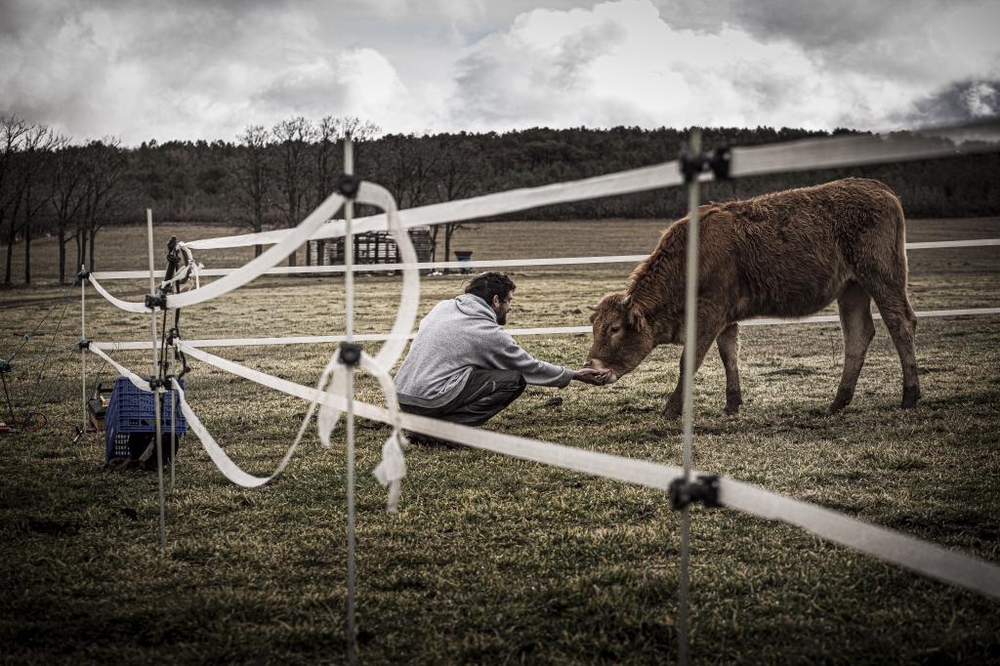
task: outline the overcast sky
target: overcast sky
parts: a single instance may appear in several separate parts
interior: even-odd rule
[[[888,129],[976,118],[1000,113],[1000,0],[617,0],[596,3],[583,0],[323,0],[272,2],[264,0],[0,0],[0,116],[14,113],[80,140],[115,136],[130,146],[149,139],[232,140],[250,123],[268,127],[285,118],[359,117],[379,125],[384,132],[505,131],[530,127],[714,126]]]

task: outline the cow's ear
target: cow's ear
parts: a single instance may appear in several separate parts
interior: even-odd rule
[[[647,323],[645,315],[638,307],[633,306],[627,309],[626,313],[627,321],[630,327],[637,331],[641,331],[645,330]]]

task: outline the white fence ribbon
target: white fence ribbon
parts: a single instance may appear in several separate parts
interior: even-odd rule
[[[259,256],[221,278],[205,286],[167,297],[168,309],[176,309],[196,304],[218,297],[246,284],[284,260],[303,243],[340,208],[344,200],[343,196],[338,193],[333,193],[323,202],[294,229],[283,231],[281,240]],[[102,295],[120,309],[132,312],[148,312],[144,303],[126,302],[113,297],[96,282],[91,273],[91,281]],[[188,254],[197,243],[184,243],[185,250]],[[191,264],[197,263],[191,258]]]
[[[315,344],[338,343],[347,340],[345,335],[332,335],[330,336],[296,336],[273,338],[240,338],[188,340],[186,344],[199,348],[246,347],[301,344]],[[798,319],[759,318],[740,321],[739,326],[807,324],[818,323],[839,323],[839,315],[817,315]],[[516,328],[507,329],[512,336],[553,335],[588,335],[592,333],[592,326],[572,326],[568,327]],[[1000,307],[915,311],[917,318],[927,318],[995,315],[1000,314]],[[92,347],[111,351],[138,350],[149,350],[153,344],[149,341],[117,342],[90,342]],[[385,334],[359,334],[352,337],[356,341],[383,341],[392,337]],[[880,319],[881,315],[877,312],[872,314],[874,319]],[[404,339],[412,338],[412,334],[408,334]]]
[[[386,213],[387,230],[396,243],[403,263],[403,282],[397,314],[389,336],[375,358],[375,363],[385,368],[391,368],[402,354],[415,324],[419,305],[419,273],[415,266],[417,259],[416,253],[409,235],[400,223],[395,202],[389,192],[383,187],[364,181],[360,185],[357,196],[357,201],[381,207]]]
[[[145,391],[150,391],[150,385],[149,380],[138,375],[115,361],[101,349],[99,345],[93,343],[88,346],[88,350],[103,359],[111,365],[122,375],[128,378],[131,383],[138,388]],[[151,345],[151,343],[146,344]]]
[[[772,520],[780,520],[798,526],[823,539],[846,546],[943,582],[957,585],[1000,600],[1000,568],[995,564],[924,541],[899,532],[851,518],[808,502],[788,498],[742,482],[719,477],[719,500],[726,506]],[[589,474],[667,491],[671,482],[684,473],[680,467],[630,459],[533,440],[524,439],[403,413],[402,427],[469,446]],[[693,477],[706,472],[692,471]]]
[[[286,231],[282,240],[234,272],[203,287],[180,294],[167,296],[167,305],[172,308],[180,308],[203,302],[225,294],[248,283],[285,259],[300,246],[342,206],[345,197],[335,192],[329,196],[296,227]],[[195,248],[196,243],[185,243],[186,248]]]
[[[979,124],[983,133],[993,140],[965,142],[961,136],[948,136],[963,128],[932,128],[905,133],[900,132],[882,135],[845,135],[823,138],[815,138],[744,148],[733,148],[729,174],[733,178],[756,175],[919,160],[998,152],[1000,145],[997,141],[1000,121],[993,119]]]
[[[471,269],[505,267],[523,267],[626,263],[638,263],[648,258],[648,254],[635,255],[594,256],[580,257],[558,257],[523,259],[426,262],[417,262],[412,266],[416,271],[442,268]],[[905,244],[906,250],[1000,246],[1000,238],[988,238],[948,241],[910,242]],[[312,275],[345,273],[345,265],[333,265],[284,267],[274,267],[263,272],[267,275]],[[354,272],[395,272],[409,267],[409,263],[385,263],[381,264],[354,264]],[[91,274],[105,280],[148,279],[149,271],[110,271]],[[200,276],[225,276],[239,269],[235,268],[206,269],[200,272]]]
[[[402,439],[399,422],[399,409],[395,386],[393,379],[387,369],[362,350],[359,366],[378,380],[386,401],[388,412],[388,423],[393,426],[393,432],[383,445],[382,452],[382,460],[373,472],[379,482],[384,486],[389,486],[388,510],[392,513],[397,513],[402,481],[406,474],[406,466],[401,443]],[[341,349],[337,349],[323,373],[320,382],[323,387],[325,377],[329,379],[323,389],[327,395],[340,396],[346,404],[347,376],[353,370],[341,362]],[[331,402],[322,402],[318,418],[318,429],[321,442],[328,449],[331,445],[330,436],[344,410]]]
[[[401,481],[406,475],[406,467],[402,444],[403,437],[397,426],[382,447],[382,460],[373,472],[379,483],[390,488],[387,502],[388,512],[397,513],[401,492]]]
[[[261,372],[203,351],[182,341],[177,341],[176,346],[188,356],[259,384],[305,400],[310,401],[310,408],[296,439],[286,456],[280,469],[266,479],[260,481],[259,485],[274,477],[284,466],[299,442],[305,426],[309,421],[316,405],[328,406],[334,411],[345,412],[348,404],[342,394],[308,387]],[[402,449],[396,452],[388,441],[390,460],[386,461],[385,477],[390,481],[390,511],[398,505],[399,483],[405,474],[405,462],[400,470],[399,460],[402,456]],[[382,408],[364,403],[356,403],[358,416],[388,423],[398,430],[399,415],[395,416]],[[375,364],[369,355],[370,371],[383,374],[391,384],[391,379],[385,371]],[[394,390],[387,394],[387,404],[398,409]],[[334,362],[332,358],[329,372],[324,371],[324,376],[336,376]],[[238,478],[253,480],[259,478],[243,475]],[[398,444],[398,433],[394,431],[393,436]],[[202,429],[212,444],[211,435]],[[201,437],[201,432],[193,428],[191,429]],[[210,453],[214,462],[217,456]],[[325,377],[320,377],[321,385]],[[385,456],[385,445],[382,450]],[[397,504],[393,504],[393,496]]]
[[[98,274],[91,273],[88,280],[98,293],[114,306],[121,310],[136,313],[149,313],[150,311],[144,303],[130,302],[116,298],[103,287],[98,280]],[[147,279],[149,275],[147,271],[146,274]]]
[[[181,409],[187,420],[188,429],[196,434],[203,447],[217,468],[232,482],[243,487],[250,488],[262,486],[279,476],[291,459],[297,447],[298,441],[288,448],[285,455],[273,472],[268,477],[260,477],[247,473],[232,461],[200,420],[187,401],[186,396],[178,381],[173,379],[173,386],[178,392]]]
[[[940,581],[955,584],[1000,600],[1000,567],[989,562],[965,555],[893,530],[862,522],[826,508],[782,496],[738,481],[723,479],[720,484],[720,502],[770,520],[780,520],[800,527],[820,537],[871,555]]]
[[[529,209],[556,203],[564,203],[606,196],[618,195],[681,184],[682,179],[676,161],[564,183],[508,191],[399,211],[399,222],[406,228],[472,219]],[[191,241],[188,246],[197,249],[214,249],[280,242],[288,230],[277,230],[259,233]],[[351,226],[355,234],[386,228],[386,216],[382,214],[355,219]],[[311,240],[344,236],[344,223],[334,222],[325,226],[312,236]]]

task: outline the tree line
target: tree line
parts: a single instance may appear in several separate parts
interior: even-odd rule
[[[48,128],[11,114],[0,118],[0,238],[5,250],[4,284],[12,284],[12,253],[23,251],[24,282],[30,284],[32,241],[46,234],[57,238],[59,280],[65,282],[81,264],[95,270],[94,251],[101,228],[144,220],[144,210],[151,207],[159,220],[223,224],[254,232],[295,225],[332,192],[343,167],[343,141],[349,136],[354,144],[354,173],[391,191],[400,209],[583,178],[674,160],[689,134],[687,129],[622,127],[553,129],[537,128],[500,133],[383,134],[380,127],[357,118],[326,117],[316,122],[297,115],[270,126],[247,125],[233,141],[150,141],[129,148],[113,137],[79,143]],[[704,199],[723,201],[854,174],[881,179],[900,195],[910,218],[1000,215],[1000,155],[989,154],[816,172],[779,174],[707,184]],[[538,208],[505,217],[511,219],[679,218],[686,210],[686,193],[679,187]],[[704,146],[749,146],[853,132],[844,128],[828,132],[786,128],[755,127],[703,129]],[[463,223],[451,223],[431,226],[435,249],[442,233],[445,257],[450,256],[451,239]],[[358,215],[375,212],[358,206]]]

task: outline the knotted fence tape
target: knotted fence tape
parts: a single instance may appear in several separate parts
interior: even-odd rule
[[[195,289],[200,288],[200,282],[201,272],[203,268],[202,264],[194,260],[191,249],[183,242],[177,242],[177,250],[185,257],[185,263],[175,274],[172,278],[163,280],[160,284],[159,289],[165,292],[169,292],[174,285],[178,287],[190,278],[194,277]],[[165,278],[166,272],[163,273]]]
[[[205,352],[182,341],[177,341],[177,347],[190,357],[272,389],[309,401],[310,407],[297,436],[278,469],[267,478],[248,475],[232,463],[197,418],[182,395],[182,405],[186,406],[185,416],[197,424],[189,427],[199,438],[222,473],[233,482],[250,487],[261,485],[276,477],[282,471],[296,449],[317,405],[330,410],[319,431],[325,445],[330,446],[329,435],[335,425],[340,413],[347,410],[347,401],[342,392],[344,384],[331,380],[344,377],[344,373],[335,371],[339,363],[338,351],[320,378],[318,388],[311,388],[261,372]],[[362,359],[365,369],[378,378],[386,396],[388,410],[356,401],[357,413],[362,417],[387,423],[393,426],[393,433],[382,447],[383,459],[373,472],[379,482],[390,487],[388,505],[390,511],[397,511],[400,494],[400,483],[406,472],[401,436],[402,416],[399,412],[394,387],[387,371],[366,353]]]
[[[406,476],[406,467],[402,447],[403,440],[399,418],[400,411],[394,381],[386,368],[365,352],[361,350],[358,366],[378,379],[388,408],[387,417],[394,430],[382,447],[382,460],[373,473],[381,484],[389,487],[388,511],[397,513],[401,489],[401,480]],[[328,395],[347,398],[347,374],[353,370],[343,362],[342,354],[343,348],[338,348],[320,377],[320,388]],[[331,448],[330,436],[344,410],[332,401],[323,401],[321,405],[317,421],[320,440],[324,447]],[[306,417],[308,421],[316,402],[312,402]]]

